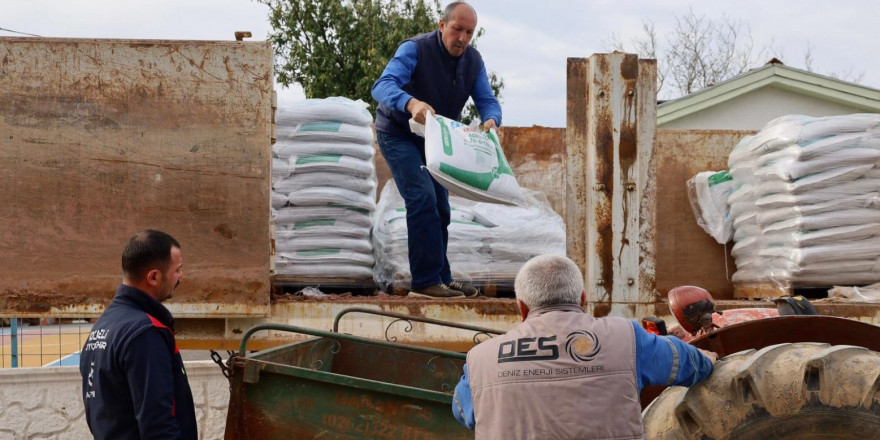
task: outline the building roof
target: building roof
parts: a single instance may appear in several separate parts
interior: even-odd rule
[[[725,81],[674,100],[665,101],[658,106],[657,117],[658,125],[664,124],[717,105],[765,87],[773,87],[824,100],[861,109],[871,113],[880,113],[880,90],[786,66],[774,59],[767,64]]]

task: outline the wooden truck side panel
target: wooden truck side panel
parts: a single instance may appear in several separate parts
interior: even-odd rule
[[[177,316],[232,316],[265,315],[268,311],[270,254],[269,201],[273,109],[272,54],[268,43],[233,42],[0,38],[0,217],[4,223],[0,230],[0,311],[9,314],[43,313],[88,314],[108,303],[121,279],[120,256],[128,237],[145,227],[166,231],[182,243],[185,276],[169,305]]]

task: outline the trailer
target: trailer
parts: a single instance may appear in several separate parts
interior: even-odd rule
[[[166,303],[177,319],[178,338],[183,349],[234,349],[246,330],[263,322],[327,329],[341,309],[356,307],[430,317],[464,324],[505,329],[517,323],[516,306],[509,298],[445,301],[416,299],[395,295],[328,295],[320,299],[283,294],[283,285],[292,281],[328,285],[338,281],[316,274],[313,279],[285,280],[273,276],[272,224],[269,217],[274,96],[271,47],[266,42],[61,39],[0,37],[2,68],[0,123],[0,164],[7,172],[0,176],[0,214],[8,221],[0,231],[0,262],[7,268],[0,282],[0,317],[97,317],[110,300],[119,277],[117,263],[121,243],[136,230],[152,227],[168,231],[183,243],[187,273],[173,300]],[[714,293],[720,309],[767,306],[769,297],[791,292],[744,290],[727,279],[734,269],[728,249],[701,231],[691,216],[684,182],[698,171],[723,168],[731,147],[750,131],[656,130],[655,61],[620,53],[568,59],[567,127],[503,127],[499,132],[509,161],[522,186],[542,191],[566,223],[568,255],[583,269],[593,315],[671,316],[663,295],[675,285],[698,284]],[[876,304],[816,304],[821,313],[876,323],[880,318]],[[400,336],[421,345],[455,350],[468,345],[468,336],[445,330],[438,333]],[[344,332],[381,338],[389,320],[373,317],[345,324]],[[290,341],[265,335],[252,341],[256,350]],[[380,154],[375,157],[380,186],[390,176]]]
[[[439,415],[449,403],[449,386],[466,350],[475,343],[473,327],[503,331],[519,322],[515,302],[506,297],[442,301],[390,295],[304,297],[284,294],[278,287],[290,281],[329,283],[334,281],[318,274],[312,279],[284,280],[273,277],[272,227],[269,216],[273,128],[272,51],[268,43],[146,40],[106,40],[0,37],[0,168],[0,214],[5,222],[0,231],[0,317],[97,317],[111,300],[118,278],[120,245],[135,231],[149,227],[168,231],[182,242],[187,267],[185,280],[168,306],[176,318],[177,339],[183,349],[240,349],[231,362],[236,375],[230,417],[246,417],[260,401],[279,418],[288,413],[282,405],[302,387],[325,398],[298,403],[323,405],[327,418],[305,413],[297,416],[318,426],[335,426],[345,437],[383,436],[395,423],[412,428],[395,432],[428,435],[466,436],[447,418],[425,421],[425,411],[403,411],[374,424],[358,418],[366,406],[377,407],[403,396],[412,400],[382,408],[427,408]],[[566,128],[504,127],[499,132],[509,160],[522,186],[543,191],[566,222],[568,254],[584,271],[590,314],[672,318],[665,292],[682,284],[702,285],[715,295],[717,310],[771,306],[770,297],[793,292],[784,286],[734,286],[726,275],[734,270],[729,249],[712,241],[693,221],[684,182],[699,171],[724,168],[731,148],[750,131],[656,130],[656,63],[630,54],[615,53],[568,59]],[[876,354],[852,335],[874,335],[873,329],[852,334],[851,322],[880,323],[877,305],[868,303],[816,303],[819,314],[847,318],[839,343],[863,346],[820,345],[753,346],[774,330],[750,325],[737,338],[758,351],[733,355],[715,387],[735,390],[728,400],[708,402],[684,393],[655,410],[679,426],[671,438],[754,438],[748,435],[800,435],[804,430],[775,431],[778,419],[762,419],[755,428],[724,437],[707,424],[717,419],[707,408],[736,404],[748,411],[735,414],[748,424],[750,413],[775,414],[759,373],[798,371],[788,388],[801,390],[792,406],[854,408],[846,420],[864,438],[878,431],[873,422],[864,422],[866,411],[876,412]],[[442,379],[429,382],[403,371],[378,370],[362,359],[380,355],[395,363],[448,368]],[[427,322],[400,319],[403,315],[458,324],[433,331],[411,331]],[[853,384],[857,401],[845,400],[827,384]],[[273,383],[292,392],[274,395],[258,388],[260,383]],[[373,312],[354,320],[338,320],[353,308]],[[721,332],[706,342],[711,347],[729,347]],[[379,155],[375,155],[380,184],[389,174]],[[809,360],[777,367],[771,358]],[[238,422],[227,426],[229,439],[241,435]],[[835,369],[834,365],[870,366],[860,371]],[[833,412],[818,425],[828,426],[836,420]],[[797,416],[785,409],[779,417],[795,420]],[[356,411],[332,413],[347,404]],[[836,432],[839,438],[855,438],[851,432]],[[273,418],[279,427],[290,421]],[[337,406],[329,395],[341,396]]]

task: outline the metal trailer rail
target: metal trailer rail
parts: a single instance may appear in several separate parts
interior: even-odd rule
[[[446,321],[392,312],[372,309],[367,308],[353,307],[344,310],[338,313],[335,318],[333,324],[333,332],[338,333],[339,323],[345,315],[357,313],[397,318],[385,326],[384,334],[386,341],[393,342],[397,342],[397,336],[389,336],[388,332],[395,323],[403,322],[408,325],[403,329],[407,334],[413,330],[412,322],[418,322],[441,326],[473,331],[475,332],[473,338],[474,346],[483,341],[482,337],[490,338],[495,335],[500,335],[505,333],[505,331],[484,327],[462,324]]]

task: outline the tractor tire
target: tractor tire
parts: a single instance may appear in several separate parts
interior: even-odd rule
[[[880,439],[880,353],[861,347],[815,343],[791,343],[769,346],[758,351],[748,350],[730,355],[716,363],[714,373],[704,381],[692,387],[669,387],[643,411],[646,440],[653,440],[848,439]]]

